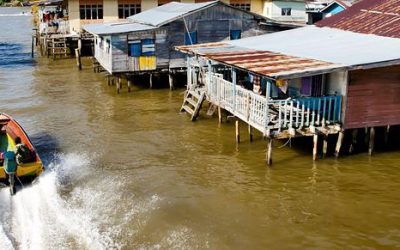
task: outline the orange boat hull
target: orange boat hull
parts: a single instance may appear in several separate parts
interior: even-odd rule
[[[1,138],[0,143],[0,153],[6,151],[15,151],[15,138],[20,137],[22,142],[36,155],[35,160],[31,162],[18,165],[16,173],[17,177],[35,177],[40,175],[43,171],[44,167],[40,158],[27,135],[20,125],[10,116],[2,113],[1,113],[0,114],[0,134]],[[0,163],[0,179],[5,180],[7,176],[5,172],[1,162]]]

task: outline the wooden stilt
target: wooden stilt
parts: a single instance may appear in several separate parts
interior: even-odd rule
[[[248,130],[250,143],[251,142],[253,141],[253,129],[251,125],[248,125]]]
[[[76,48],[78,49],[75,49],[76,63],[79,70],[82,70],[81,59],[80,53],[80,49]]]
[[[120,92],[122,79],[121,77],[118,77],[117,86],[116,84],[117,94],[121,93]]]
[[[31,49],[31,56],[33,59],[34,55],[34,42],[35,38],[32,34],[32,41],[31,46],[32,44]]]
[[[131,92],[131,82],[129,79],[127,82],[128,90],[128,92]]]
[[[173,77],[172,72],[169,72],[168,77],[169,75],[169,84],[170,90],[173,90],[174,88],[174,81]]]
[[[375,136],[375,128],[373,127],[370,128],[369,144],[369,149],[368,151],[369,155],[372,155],[374,150]]]
[[[269,138],[268,143],[267,149],[266,156],[267,165],[270,166],[272,165],[272,153],[273,139],[271,138]]]
[[[368,145],[369,139],[369,129],[367,128],[365,128],[365,134],[364,141],[365,145]]]
[[[219,123],[222,123],[222,110],[220,106],[218,106],[218,119]]]
[[[325,158],[327,153],[328,147],[328,135],[324,135],[323,140],[323,158]]]
[[[313,159],[314,161],[317,160],[317,156],[318,150],[317,152],[318,140],[318,135],[316,134],[314,134],[313,139]]]
[[[151,90],[153,87],[153,74],[150,74],[149,77],[149,86]]]
[[[340,156],[339,155],[342,144],[344,136],[344,131],[341,131],[340,133],[339,131],[338,138],[335,150],[335,156],[336,158]]]
[[[109,87],[111,83],[110,75],[107,75],[106,77],[107,79],[107,83]]]
[[[236,143],[240,143],[240,120],[238,119],[237,118],[235,123],[236,131]]]
[[[387,126],[384,131],[384,142],[387,147],[389,141],[390,125],[387,125]]]
[[[349,152],[350,154],[354,152],[355,148],[355,146],[357,143],[358,129],[353,129],[352,134],[352,140],[351,144],[349,148]]]

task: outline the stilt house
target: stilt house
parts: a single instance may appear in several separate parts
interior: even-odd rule
[[[93,24],[84,26],[84,30],[95,35],[95,57],[98,61],[110,74],[123,73],[138,73],[186,68],[185,55],[175,50],[173,46],[230,40],[258,35],[265,33],[260,24],[267,22],[266,18],[218,1],[199,3],[186,3],[172,2],[134,15],[121,22],[102,24]]]
[[[313,136],[318,139],[318,135],[340,134],[336,151],[339,152],[344,129],[371,128],[379,126],[400,125],[400,2],[396,0],[386,0],[380,1],[364,0],[344,11],[319,23],[318,27],[312,26],[232,41],[178,47],[177,49],[193,56],[188,61],[188,92],[183,108],[193,114],[190,103],[203,93],[211,103],[229,112],[271,138],[286,138],[300,136]]]

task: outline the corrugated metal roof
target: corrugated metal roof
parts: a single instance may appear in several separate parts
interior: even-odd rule
[[[322,20],[315,25],[322,27],[327,27],[336,28],[349,31],[367,34],[373,34],[381,36],[400,38],[400,0],[364,0],[355,4],[351,7],[329,18]]]
[[[233,45],[258,50],[266,50],[296,56],[346,65],[360,65],[383,61],[396,60],[400,58],[400,39],[361,34],[337,29],[327,28],[320,28],[312,26],[258,36],[228,42]]]
[[[177,48],[181,51],[189,53],[194,53],[201,56],[204,56],[215,61],[231,66],[252,72],[258,74],[274,78],[284,78],[290,75],[297,74],[308,75],[309,73],[318,71],[325,72],[331,71],[342,67],[342,65],[316,60],[286,55],[279,53],[263,50],[255,50],[243,47],[233,46],[228,43],[211,43],[207,44],[190,46],[180,46]]]
[[[152,26],[137,23],[133,23],[125,22],[123,23],[113,23],[93,24],[85,25],[84,24],[83,29],[92,34],[101,35],[105,35],[123,33],[138,31],[142,31],[149,30],[157,28]]]
[[[188,3],[172,2],[163,5],[156,8],[150,9],[129,17],[127,18],[134,22],[145,24],[147,24],[158,27],[167,23],[183,17],[193,12],[198,11],[202,9],[218,3],[218,1],[210,1],[212,2],[196,3]]]
[[[217,61],[268,76],[282,78],[293,76],[297,74],[308,74],[312,72],[329,71],[337,69],[356,67],[373,64],[386,62],[400,60],[400,39],[361,34],[329,28],[321,28],[310,26],[291,30],[226,42],[193,46],[182,46],[178,47],[179,50],[208,57]],[[229,53],[230,57],[225,57],[225,53]],[[231,58],[236,56],[234,60]]]

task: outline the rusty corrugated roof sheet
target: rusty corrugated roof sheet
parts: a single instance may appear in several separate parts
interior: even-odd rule
[[[261,50],[255,50],[229,45],[231,44],[218,42],[219,43],[211,43],[188,46],[178,46],[177,49],[186,53],[194,53],[198,55],[203,56],[218,62],[258,74],[268,76],[272,78],[283,78],[288,75],[301,73],[303,75],[309,72],[323,71],[324,72],[341,67],[341,65],[323,61],[286,55],[274,52]]]
[[[333,16],[316,23],[317,26],[322,27],[330,27],[360,33],[377,35],[396,38],[400,38],[400,0],[364,0],[355,4],[349,8]]]
[[[252,37],[236,40],[188,46],[180,46],[176,48],[185,53],[207,58],[220,63],[272,78],[282,78],[289,79],[343,70],[379,67],[400,64],[400,39],[375,35],[365,34],[327,27],[308,26],[306,27]]]

